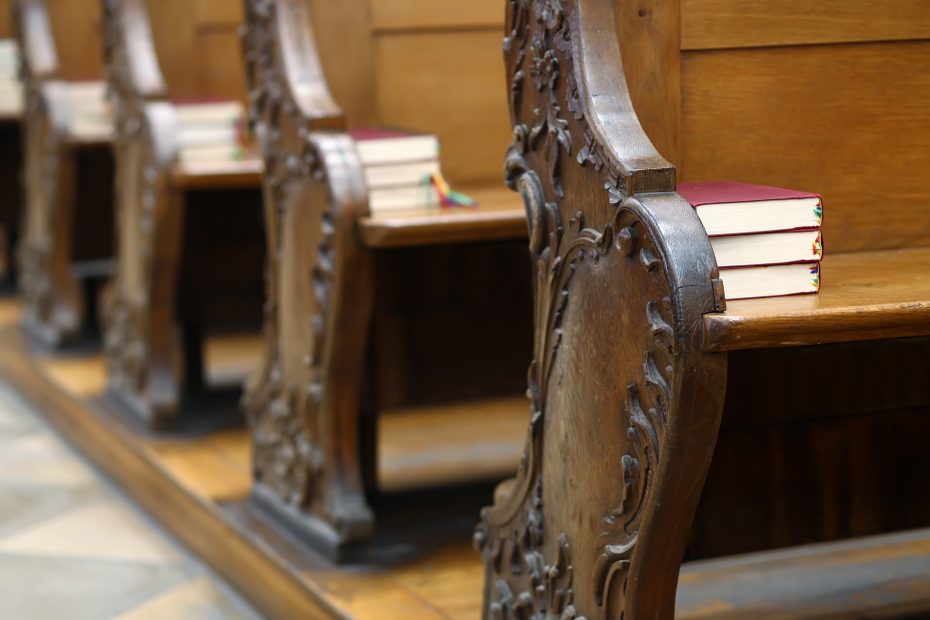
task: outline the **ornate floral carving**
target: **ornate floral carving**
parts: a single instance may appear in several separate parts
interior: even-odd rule
[[[320,157],[312,142],[310,125],[291,98],[278,58],[277,20],[282,18],[278,13],[278,4],[270,0],[258,0],[248,3],[247,27],[243,36],[250,90],[250,122],[260,141],[265,162],[266,197],[274,214],[272,222],[274,247],[269,247],[266,271],[267,302],[265,308],[266,359],[263,367],[250,381],[244,400],[252,429],[253,445],[253,468],[255,481],[273,491],[281,501],[302,511],[308,511],[319,498],[319,488],[324,463],[319,426],[325,386],[322,352],[332,289],[334,254],[334,233],[332,205],[328,202],[320,212],[322,233],[311,275],[316,312],[308,317],[313,349],[306,359],[310,377],[308,385],[299,390],[287,387],[283,381],[282,356],[277,309],[283,253],[284,225],[289,194],[300,184],[309,181],[325,185],[327,181]]]
[[[560,534],[557,541],[545,540],[547,529],[543,527],[542,430],[547,407],[551,372],[563,338],[562,323],[571,300],[572,278],[584,261],[596,263],[612,252],[620,252],[656,296],[643,307],[641,321],[652,336],[637,380],[628,386],[625,406],[618,412],[626,429],[625,451],[619,457],[617,503],[604,517],[596,549],[573,549],[573,555],[595,563],[595,584],[584,584],[599,608],[599,616],[624,607],[623,602],[610,600],[611,593],[623,593],[639,535],[643,510],[660,460],[668,416],[676,353],[672,292],[660,250],[655,245],[652,218],[640,202],[628,195],[626,175],[618,164],[609,158],[586,121],[573,66],[570,26],[561,0],[510,0],[507,33],[504,44],[515,118],[514,139],[506,160],[507,184],[520,191],[526,207],[536,282],[536,342],[528,379],[532,408],[528,444],[516,479],[491,508],[485,509],[474,540],[488,564],[489,576],[485,614],[491,618],[542,618],[575,617],[568,536]],[[564,182],[576,136],[582,145],[573,161],[578,166],[570,175],[605,190],[602,200],[613,208],[613,217],[599,230],[586,225],[583,211],[566,218],[559,203],[566,204]],[[524,101],[523,83],[528,72],[535,87],[535,102]],[[543,555],[557,549],[559,558],[546,565]],[[548,178],[540,179],[540,162],[546,162]],[[532,126],[518,122],[531,114]],[[559,591],[554,600],[541,594]],[[566,107],[571,117],[561,114]]]
[[[157,99],[139,91],[132,78],[132,68],[126,40],[126,20],[140,17],[127,15],[129,0],[104,0],[102,17],[108,97],[114,108],[116,166],[117,258],[119,269],[104,302],[104,348],[106,355],[110,388],[125,399],[133,412],[153,424],[161,423],[144,396],[149,380],[150,355],[149,315],[150,311],[148,284],[152,279],[156,209],[165,189],[171,155],[159,157],[155,141],[168,137],[153,135],[171,127],[154,127],[147,111],[153,100],[165,100],[164,92]]]
[[[25,234],[18,253],[20,279],[19,284],[23,294],[24,312],[29,319],[40,325],[47,324],[50,320],[54,301],[51,277],[52,240],[51,234],[56,216],[58,177],[62,154],[61,137],[55,132],[47,99],[43,96],[41,85],[28,78],[30,72],[25,68],[20,72],[25,76],[25,140],[26,148],[25,171],[28,186],[27,195],[27,212],[25,216]]]
[[[493,592],[487,615],[492,620],[520,619],[533,620],[584,620],[577,613],[573,604],[573,570],[568,539],[563,535],[558,538],[556,557],[552,563],[547,563],[541,551],[542,543],[542,506],[541,487],[538,481],[522,519],[522,529],[514,529],[508,538],[494,540],[492,547],[486,552],[497,573],[508,578],[497,578],[491,585]],[[480,539],[483,534],[478,532],[479,546],[484,544]]]
[[[25,27],[26,11],[40,12],[33,21],[47,23],[44,4],[35,4],[27,8],[18,2],[13,2],[13,22],[16,26],[19,48],[24,51],[20,56],[19,74],[24,88],[24,163],[26,204],[23,220],[23,236],[17,252],[19,287],[23,294],[24,323],[33,333],[54,346],[75,335],[80,326],[79,307],[59,272],[58,282],[52,274],[56,266],[55,253],[62,250],[55,242],[55,231],[61,217],[62,202],[66,199],[66,177],[69,164],[65,141],[65,129],[63,115],[62,85],[58,78],[57,67],[48,67],[41,76],[30,65],[30,47],[52,45],[52,41],[28,41],[26,37],[52,36],[48,29]]]

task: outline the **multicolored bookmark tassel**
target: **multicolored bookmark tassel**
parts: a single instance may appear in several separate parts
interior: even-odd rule
[[[477,202],[469,196],[451,189],[451,188],[440,172],[436,172],[430,176],[429,181],[437,193],[440,200],[441,205],[448,207],[472,207],[477,206]]]

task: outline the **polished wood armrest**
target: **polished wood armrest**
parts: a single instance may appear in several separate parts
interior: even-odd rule
[[[465,193],[477,200],[478,207],[436,208],[389,212],[370,215],[362,218],[359,225],[362,243],[372,248],[380,248],[525,238],[527,234],[527,226],[525,210],[519,196],[503,187],[463,188]]]
[[[18,0],[13,6],[15,18],[14,23],[21,52],[25,73],[24,77],[26,82],[59,79],[59,64],[46,5],[44,0]]]
[[[726,312],[704,315],[705,349],[713,351],[792,346],[930,335],[930,248],[909,249],[836,254],[825,256],[822,265],[822,286],[819,294],[733,301],[728,303]]]

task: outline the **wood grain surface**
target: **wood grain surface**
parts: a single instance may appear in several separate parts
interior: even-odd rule
[[[896,0],[892,2],[878,3],[870,0],[719,0],[681,0],[682,30],[682,49],[688,50],[814,44],[830,43],[905,40],[930,38],[930,5],[924,0]]]
[[[519,196],[503,187],[490,186],[478,188],[463,187],[462,191],[478,201],[478,207],[448,208],[437,208],[381,213],[360,219],[360,232],[363,243],[371,247],[379,248],[521,238],[526,237],[527,229],[525,210]]]
[[[930,246],[930,189],[921,171],[930,168],[930,41],[753,49],[685,53],[682,58],[683,180],[732,179],[823,193],[825,249],[827,255],[840,252]]]
[[[825,255],[822,266],[822,286],[820,294],[734,301],[729,302],[726,312],[705,315],[705,345],[708,350],[726,350],[905,337],[930,334],[930,248],[912,249]]]
[[[472,0],[468,2],[437,2],[433,0],[369,0],[371,14],[372,26],[376,31],[394,30],[449,29],[482,28],[502,32],[504,13],[501,3],[496,0]]]

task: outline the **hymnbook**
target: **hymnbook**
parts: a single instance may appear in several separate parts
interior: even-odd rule
[[[820,284],[820,263],[823,253],[822,228],[823,209],[821,196],[816,194],[760,185],[724,181],[679,184],[678,191],[695,209],[707,232],[719,267],[727,299],[755,298],[818,292]]]
[[[23,110],[23,92],[19,77],[19,56],[17,44],[11,39],[0,40],[0,117],[19,117]]]
[[[440,143],[437,136],[382,129],[356,129],[349,132],[354,142],[363,167],[368,192],[369,208],[372,213],[411,210],[442,206],[467,206],[474,203],[470,198],[450,189],[442,177],[440,163]]]

